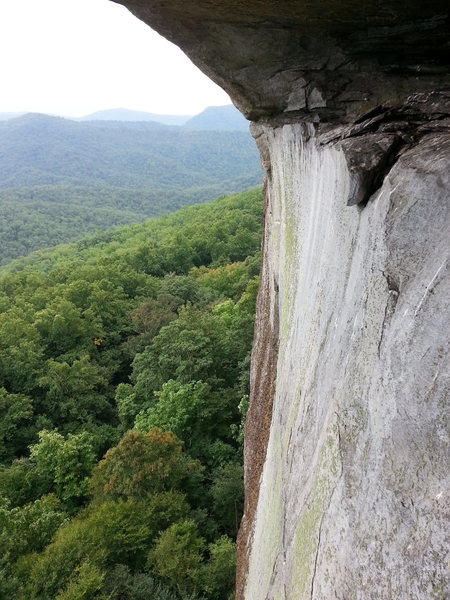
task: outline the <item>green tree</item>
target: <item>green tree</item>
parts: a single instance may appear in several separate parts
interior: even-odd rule
[[[36,388],[36,380],[42,371],[44,358],[41,344],[38,333],[33,325],[33,308],[27,301],[23,301],[22,294],[27,293],[26,281],[16,289],[13,281],[7,279],[4,286],[14,299],[14,304],[10,309],[0,315],[0,385],[12,393],[19,393],[31,395]],[[23,284],[25,290],[21,289]]]
[[[138,414],[135,423],[136,429],[145,432],[156,426],[165,431],[170,431],[178,437],[186,441],[187,447],[198,438],[202,439],[202,434],[207,436],[213,419],[217,421],[217,408],[211,400],[211,392],[209,384],[199,381],[185,384],[172,380],[165,383],[160,391],[155,393],[157,402],[145,411]]]
[[[142,304],[131,312],[131,318],[134,328],[138,335],[131,336],[127,341],[126,346],[132,356],[141,351],[148,345],[159,332],[161,328],[177,318],[177,300],[172,296],[167,294],[163,295],[159,294],[157,298],[149,298]]]
[[[191,270],[190,275],[196,280],[197,284],[200,289],[214,289],[220,298],[238,299],[244,290],[248,280],[248,271],[247,266],[242,262],[223,265],[216,268],[209,268],[202,266]]]
[[[65,299],[58,299],[36,314],[35,327],[41,336],[46,348],[47,355],[52,356],[58,356],[66,353],[75,347],[80,348],[87,348],[92,335],[92,327],[90,322],[83,318],[81,311],[72,303]]]
[[[124,383],[120,383],[116,389],[115,399],[119,418],[123,431],[133,428],[134,421],[141,408],[140,404],[136,400],[136,396],[132,385]],[[145,430],[148,431],[150,427]]]
[[[182,521],[171,526],[160,535],[153,550],[148,554],[148,563],[150,568],[155,574],[168,580],[180,593],[190,592],[198,590],[201,565],[205,548],[205,541],[199,534],[196,524],[192,521]]]
[[[192,456],[200,460],[205,464],[214,463],[216,458],[220,455],[222,449],[229,457],[228,445],[220,439],[231,439],[230,421],[232,420],[234,395],[228,390],[213,392],[209,384],[199,381],[184,384],[174,380],[169,380],[162,387],[161,391],[155,393],[156,402],[137,415],[135,422],[135,429],[146,432],[153,427],[158,427],[165,431],[170,431],[183,440],[187,452]],[[219,449],[220,444],[225,447]]]
[[[0,395],[0,447],[5,464],[0,466],[0,489],[3,496],[2,513],[14,529],[5,528],[14,542],[10,547],[4,542],[6,561],[0,595],[1,600],[99,599],[135,600],[180,600],[197,593],[224,600],[227,577],[220,572],[220,562],[229,573],[230,544],[216,538],[221,534],[234,535],[238,519],[241,469],[239,463],[240,423],[239,400],[248,393],[248,371],[259,260],[243,253],[257,253],[261,220],[260,191],[181,211],[159,220],[91,236],[77,244],[37,253],[4,269],[0,277]],[[146,557],[157,547],[164,554],[163,534],[169,530],[180,570],[179,580],[145,571]],[[197,539],[203,540],[196,565],[191,568],[182,549]],[[120,576],[118,564],[128,569],[127,590],[108,588],[108,582]],[[86,482],[96,458],[108,452],[89,478],[92,502],[87,505]],[[198,528],[190,537],[180,522],[195,522]],[[136,422],[142,430],[121,435]],[[26,458],[26,446],[32,443],[31,456]],[[36,431],[43,431],[39,443]]]
[[[32,399],[27,396],[20,394],[9,394],[4,388],[0,388],[0,462],[10,459],[14,457],[23,455],[36,432],[34,425],[34,418],[33,403]]]
[[[133,380],[135,384],[137,394],[147,401],[152,399],[153,392],[160,389],[164,383],[170,379],[178,379],[182,384],[200,380],[210,383],[232,378],[230,359],[226,351],[226,334],[223,321],[204,311],[199,310],[193,307],[186,307],[181,310],[179,319],[173,321],[163,328],[148,347],[142,353],[137,355],[133,362]]]
[[[67,515],[63,510],[60,502],[54,495],[50,494],[22,507],[9,508],[5,502],[0,508],[0,546],[3,558],[7,557],[7,561],[13,561],[23,554],[42,550],[50,541],[54,533],[67,519]]]
[[[0,498],[0,599],[5,600],[10,600],[15,597],[16,591],[21,584],[14,571],[14,563],[24,555],[41,551],[50,541],[53,535],[66,520],[67,516],[63,511],[59,501],[52,495],[47,495],[34,502],[21,507],[10,508],[5,500]]]
[[[24,583],[23,597],[29,600],[43,600],[56,597],[60,590],[79,590],[82,583],[78,574],[84,563],[106,574],[106,582],[109,578],[109,571],[117,564],[125,564],[134,572],[142,570],[146,562],[148,552],[158,534],[176,522],[187,518],[190,509],[183,495],[176,492],[161,492],[142,502],[124,501],[115,502],[111,501],[91,505],[59,529],[51,542],[41,553],[23,557],[16,566],[17,578]]]
[[[165,297],[172,297],[175,304],[175,308],[188,303],[196,303],[199,298],[198,286],[196,281],[191,277],[184,275],[176,275],[173,273],[169,273],[162,279],[159,292],[160,296]]]
[[[216,519],[222,530],[235,539],[238,530],[243,510],[244,493],[243,476],[243,468],[240,464],[231,462],[214,470],[212,478],[211,493],[211,507]]]
[[[142,500],[149,497],[153,494],[176,488],[189,474],[200,470],[200,464],[182,455],[182,442],[171,433],[162,431],[155,427],[146,433],[135,431],[130,431],[125,434],[117,446],[109,450],[104,457],[93,470],[90,482],[90,490],[96,501],[105,500]]]
[[[49,359],[46,364],[46,374],[39,379],[39,384],[45,392],[43,403],[46,413],[50,415],[54,424],[58,426],[76,423],[85,423],[101,418],[106,420],[111,414],[111,407],[105,396],[107,381],[104,371],[97,365],[92,362],[88,356],[84,355],[79,359],[69,363]]]
[[[0,495],[7,499],[8,503],[11,507],[20,507],[37,499],[44,494],[50,491],[50,486],[48,480],[37,471],[35,463],[27,458],[22,458],[14,461],[11,465],[0,466]]]
[[[131,573],[129,568],[126,565],[118,564],[108,573],[108,577],[105,581],[103,590],[108,600],[179,600],[174,595],[173,590],[164,585],[148,573]]]
[[[38,473],[46,480],[54,493],[69,506],[77,505],[86,497],[88,485],[88,478],[95,463],[95,455],[92,444],[92,439],[89,433],[70,434],[65,438],[57,432],[44,430],[39,433],[39,442],[30,448],[30,457],[35,462]]]
[[[207,594],[208,599],[213,600],[232,600],[234,596],[236,561],[236,548],[231,539],[226,536],[222,536],[216,541],[208,546],[208,549],[210,557],[206,564],[202,564],[201,575],[202,588]]]
[[[83,561],[79,567],[77,567],[66,589],[57,595],[55,600],[92,600],[96,598],[100,600],[98,593],[102,588],[105,575],[97,566],[91,564],[87,561]]]

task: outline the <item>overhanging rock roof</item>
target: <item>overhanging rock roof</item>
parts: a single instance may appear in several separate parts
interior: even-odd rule
[[[282,115],[282,119],[315,118],[324,121],[347,121],[380,105],[396,105],[413,92],[441,89],[449,86],[450,43],[448,2],[441,0],[398,0],[394,2],[381,0],[251,0],[239,1],[209,0],[119,0],[134,14],[171,41],[181,47],[197,66],[228,92],[239,109],[252,121]]]

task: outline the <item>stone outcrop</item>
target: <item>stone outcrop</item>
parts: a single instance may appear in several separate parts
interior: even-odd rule
[[[332,600],[422,600],[447,598],[445,540],[448,499],[446,404],[449,394],[449,291],[450,176],[449,13],[447,1],[321,0],[250,0],[243,2],[216,0],[122,0],[131,11],[185,50],[194,62],[230,93],[235,103],[253,123],[252,128],[266,173],[266,204],[262,275],[251,374],[252,393],[246,431],[245,458],[246,504],[239,540],[238,597],[248,600]]]
[[[252,524],[245,598],[386,599],[445,598],[446,513],[448,484],[445,437],[446,403],[449,391],[448,336],[450,185],[450,132],[442,124],[435,132],[429,131],[402,148],[365,205],[348,206],[348,198],[365,186],[353,162],[354,148],[342,141],[321,139],[320,127],[299,123],[276,128],[258,127],[258,142],[271,161],[268,209],[267,260],[265,278],[273,281],[270,312],[279,320],[279,343],[271,426],[255,517]],[[376,157],[386,134],[372,133],[373,137]],[[260,359],[255,355],[254,374]],[[370,155],[372,141],[365,141]]]
[[[293,119],[305,116],[337,121],[348,120],[381,104],[398,104],[412,91],[438,90],[447,77],[450,60],[448,25],[448,3],[443,0],[399,0],[395,2],[384,0],[316,0],[229,0],[120,0],[136,15],[182,48],[199,67],[228,92],[239,109],[251,120],[276,117],[283,113]]]

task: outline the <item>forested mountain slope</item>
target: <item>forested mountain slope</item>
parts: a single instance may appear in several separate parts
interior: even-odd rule
[[[251,136],[243,132],[192,131],[152,122],[79,122],[43,115],[30,114],[0,123],[0,230],[1,264],[33,250],[78,238],[88,232],[138,221],[174,210],[184,205],[210,200],[219,195],[243,190],[260,183],[261,174],[257,152]]]
[[[96,121],[100,120],[105,121],[151,121],[161,123],[168,125],[182,125],[191,118],[192,115],[171,115],[154,113],[150,113],[143,111],[139,111],[121,108],[114,109],[106,109],[97,111],[79,118],[72,118],[73,120],[82,121]]]
[[[260,189],[190,208],[141,224],[101,233],[74,244],[37,252],[4,268],[0,280],[0,599],[4,600],[60,600],[94,598],[101,600],[174,600],[191,598],[227,600],[234,585],[234,540],[242,508],[241,423],[247,400],[249,358],[253,334],[254,308],[258,282],[262,206]]]
[[[237,109],[232,104],[221,106],[212,106],[208,107],[200,113],[190,118],[184,125],[185,128],[200,130],[244,131],[248,133],[249,127],[249,123]]]

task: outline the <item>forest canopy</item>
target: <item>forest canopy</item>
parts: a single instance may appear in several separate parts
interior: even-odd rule
[[[242,510],[242,423],[248,400],[248,375],[259,270],[262,209],[260,188],[206,204],[193,206],[146,223],[95,234],[76,243],[34,253],[3,268],[0,277],[0,592],[1,600],[145,600],[194,599],[227,600],[233,596],[235,538]]]
[[[151,122],[130,122],[98,121],[80,123],[49,115],[28,114],[12,120],[0,122],[0,242],[1,252],[0,265],[34,250],[74,240],[98,229],[107,230],[115,226],[139,222],[195,203],[209,201],[221,195],[242,191],[260,183],[262,176],[257,151],[250,133],[242,131],[197,131]]]

